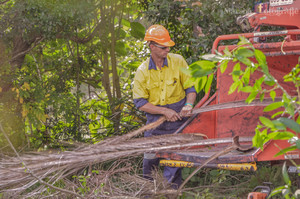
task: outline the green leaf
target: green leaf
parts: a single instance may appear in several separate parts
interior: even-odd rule
[[[255,81],[255,82],[253,87],[257,90],[259,91],[262,90],[261,85],[263,82],[265,78],[266,77],[262,77],[258,79]]]
[[[259,65],[267,65],[266,58],[266,57],[262,51],[255,49],[254,52],[257,62],[258,60]]]
[[[221,73],[224,73],[227,68],[228,64],[229,61],[227,60],[223,61],[222,61],[220,65],[220,69]]]
[[[199,60],[201,61],[197,61],[193,63],[190,66],[189,64],[189,68],[191,68],[193,70],[201,68],[204,69],[213,69],[217,66],[216,65],[214,62],[206,60]]]
[[[266,112],[272,111],[276,109],[281,107],[282,105],[283,107],[283,103],[281,102],[274,102],[276,103],[269,104],[269,105],[265,107],[263,111]]]
[[[284,111],[278,111],[278,112],[273,114],[271,117],[272,119],[278,116],[283,114]]]
[[[293,151],[297,149],[297,147],[295,146],[292,146],[285,148],[276,154],[275,157],[282,155],[290,151]]]
[[[239,89],[239,90],[246,93],[251,93],[254,89],[250,86],[246,86]]]
[[[290,105],[286,106],[286,110],[288,113],[289,114],[292,116],[294,116],[295,110],[293,105],[292,104],[288,104]]]
[[[137,61],[131,61],[133,62],[129,62],[127,66],[127,67],[136,69],[137,68],[140,66],[141,62]]]
[[[273,86],[275,83],[275,79],[269,75],[266,75],[264,81],[265,84],[271,86]]]
[[[118,35],[119,33],[118,38],[119,40],[124,39],[126,37],[126,33],[123,29],[119,29]]]
[[[251,92],[246,100],[246,103],[250,104],[256,97],[259,92],[254,90],[255,91]]]
[[[296,145],[297,149],[300,149],[300,140],[298,140],[300,139],[296,140]]]
[[[288,140],[294,137],[296,135],[290,132],[286,131],[284,132],[273,132],[268,134],[268,138],[270,139],[277,140]]]
[[[211,86],[214,76],[214,75],[211,74],[208,78],[207,82],[205,86],[205,93],[209,93],[208,92]]]
[[[286,126],[284,124],[277,120],[272,120],[273,124],[274,124],[274,128],[277,130],[286,130]]]
[[[236,82],[232,83],[232,84],[229,89],[228,94],[232,94],[237,88],[239,86],[239,82]]]
[[[255,134],[252,140],[253,146],[261,149],[262,151],[263,149],[263,139],[259,130],[259,129],[256,128],[255,130]]]
[[[199,91],[196,89],[195,78],[190,78],[184,83],[184,87],[190,87],[194,85],[197,92],[200,92],[200,89]]]
[[[291,182],[288,175],[286,164],[286,163],[285,161],[282,167],[282,170],[283,178],[286,184],[290,185]]]
[[[141,23],[137,22],[131,22],[131,28],[130,32],[132,36],[138,39],[143,39],[145,35],[145,28]]]
[[[212,74],[214,71],[211,69],[204,69],[200,68],[200,69],[195,70],[191,72],[192,77],[198,77],[196,78],[201,77],[202,77]]]
[[[240,65],[240,63],[236,63],[233,68],[233,71],[232,72],[236,71],[240,71],[241,70]]]
[[[275,187],[277,188],[273,189],[271,193],[270,193],[268,198],[269,198],[275,195],[280,194],[281,194],[284,189],[286,189],[286,187],[285,186],[281,186],[279,187]]]
[[[197,78],[195,82],[195,86],[194,84],[195,89],[197,92],[197,93],[201,91],[200,86],[199,87],[201,80],[202,82],[202,78]],[[190,78],[190,80],[191,80],[196,78]]]
[[[245,37],[239,36],[240,42],[239,40],[238,45],[242,45],[251,44],[249,41],[249,39],[248,41]]]
[[[276,92],[272,90],[270,93],[270,96],[274,102],[276,96]]]
[[[186,68],[180,68],[181,71],[186,74],[190,76],[191,76],[192,71],[190,69]]]
[[[252,66],[252,62],[247,58],[245,57],[237,56],[236,58],[241,62],[247,66]]]
[[[263,93],[265,92],[261,93],[259,97],[260,97],[260,99],[261,103],[264,99],[265,93]]]
[[[219,62],[220,61],[224,59],[220,56],[215,54],[207,54],[202,56],[201,57],[201,58],[206,60]]]
[[[268,75],[269,73],[268,65],[264,64],[266,65],[260,65],[260,68],[261,66],[263,73],[264,71],[264,74]],[[272,82],[269,83],[272,84]]]
[[[201,77],[206,76],[214,72],[215,66],[215,64],[213,62],[205,60],[201,60],[193,63],[188,67],[191,69],[192,69],[192,73],[191,73],[193,77]]]
[[[118,41],[117,40],[115,49],[116,51],[119,55],[123,56],[127,55],[127,51],[125,45],[125,43],[120,41]]]
[[[300,117],[298,116],[296,121],[299,125],[300,123]]]
[[[254,52],[251,50],[247,48],[242,47],[238,49],[236,53],[239,55],[237,56],[248,57],[246,58],[254,56]]]
[[[249,84],[251,69],[248,67],[247,67],[242,78],[246,86],[247,85]]]
[[[260,118],[259,116],[259,119],[263,125],[264,124],[266,127],[273,128],[274,128],[274,125],[272,121],[265,117],[261,116]]]
[[[130,21],[126,20],[127,19],[122,19],[121,23],[122,25],[127,27],[130,28],[131,26]]]
[[[296,122],[295,121],[288,118],[282,117],[277,120],[279,121],[286,125],[286,127],[287,127],[296,132],[296,133],[300,133],[300,125]]]
[[[197,78],[195,85],[194,85],[197,92],[200,92],[204,87],[207,81],[207,76],[205,76],[201,78]]]
[[[225,56],[230,57],[232,56],[231,52],[229,50],[227,46],[224,51],[223,51]]]
[[[290,189],[284,189],[282,190],[282,194],[286,199],[290,199],[290,195],[291,193]]]

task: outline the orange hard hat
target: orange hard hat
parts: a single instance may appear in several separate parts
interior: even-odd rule
[[[153,41],[161,45],[165,46],[170,47],[175,45],[174,41],[172,41],[169,35],[169,34],[168,30],[161,25],[151,25],[147,30],[144,39],[146,41]]]

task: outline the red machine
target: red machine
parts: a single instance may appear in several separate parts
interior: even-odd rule
[[[239,39],[240,35],[252,41],[255,48],[261,50],[267,56],[267,60],[270,72],[291,95],[296,95],[295,87],[291,84],[283,81],[283,76],[290,72],[293,67],[297,64],[300,54],[300,0],[270,0],[269,2],[256,5],[256,13],[248,14],[238,19],[239,24],[245,29],[253,28],[255,32],[249,33],[226,35],[219,36],[215,41],[213,45],[213,51],[218,50],[221,54],[225,48],[231,50],[237,47],[236,45],[223,46],[219,46],[220,41]],[[241,144],[246,145],[252,145],[251,140],[255,133],[254,131],[259,121],[258,117],[263,115],[268,118],[269,114],[263,112],[264,107],[253,107],[234,108],[223,110],[217,110],[198,114],[189,119],[176,133],[199,133],[204,134],[208,137],[207,141],[218,138],[225,140],[239,135]],[[209,167],[240,170],[256,170],[255,162],[262,161],[280,161],[290,159],[300,160],[300,151],[296,150],[280,156],[274,157],[277,152],[291,145],[286,141],[277,140],[266,143],[263,151],[255,148],[246,152],[232,151],[213,160],[206,166]],[[166,158],[160,163],[163,165],[184,167],[185,165],[194,166],[201,165],[217,151],[223,150],[228,144],[220,142],[209,147],[202,147],[190,149],[166,151],[157,153],[157,157]],[[217,92],[210,98],[208,93],[194,108],[244,100],[248,97],[245,94],[236,92],[228,96],[229,88],[233,81],[230,74],[235,63],[229,63],[225,73],[217,72]],[[285,27],[285,30],[266,32],[258,32],[263,25],[268,25]],[[254,42],[257,41],[262,41],[258,38],[268,38],[281,35],[282,41],[278,42],[264,43]],[[254,80],[263,75],[258,71],[251,76]],[[277,96],[282,94],[278,89]]]

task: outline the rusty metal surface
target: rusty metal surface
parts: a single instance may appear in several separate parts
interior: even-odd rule
[[[253,45],[255,48],[260,50],[263,51],[266,56],[278,56],[295,55],[299,55],[300,51],[300,42],[299,40],[295,41],[285,41],[283,40],[282,42],[266,43],[254,43]],[[221,52],[226,48],[228,48],[230,50],[232,50],[236,48],[238,46],[234,45],[229,45],[225,46],[220,46],[218,47],[218,51]]]
[[[173,150],[161,152],[157,153],[157,157],[174,160],[178,160],[191,162],[198,163],[203,163],[218,151],[222,151],[225,147],[213,147],[211,148],[203,148],[192,151],[178,151]],[[214,164],[233,163],[245,163],[254,162],[258,159],[255,158],[255,154],[257,153],[258,149],[253,149],[247,152],[242,152],[235,150],[225,155],[223,155],[214,160],[211,161],[210,164]]]
[[[255,28],[258,26],[262,25],[275,26],[279,26],[284,27],[288,29],[296,28],[300,28],[300,20],[299,22],[300,14],[299,10],[300,8],[300,1],[298,0],[291,1],[290,3],[278,3],[279,1],[278,0],[271,3],[270,6],[265,6],[265,9],[260,9],[258,13],[255,13],[250,15],[248,14],[243,17],[247,20],[248,20],[248,24],[253,28]],[[286,2],[288,1],[284,1],[282,2]]]
[[[220,42],[220,41],[229,40],[233,40],[241,38],[239,37],[244,37],[249,39],[252,38],[256,37],[277,36],[289,35],[292,36],[300,35],[300,29],[296,29],[292,30],[286,30],[285,32],[279,31],[260,32],[259,34],[257,33],[244,33],[238,34],[222,35],[217,37],[213,43],[212,52],[213,54],[217,49],[218,51],[218,46]],[[256,43],[253,45],[257,45],[256,48],[259,48],[260,45],[262,47],[259,49],[262,49],[265,43]],[[281,42],[276,42],[279,43],[275,45],[279,45],[283,43]],[[266,43],[272,45],[276,43]],[[293,41],[289,43],[297,42],[299,41]],[[289,45],[289,44],[285,44],[285,45]],[[290,44],[290,45],[294,45],[292,44]],[[220,51],[221,52],[222,48]],[[288,43],[287,41],[286,43]],[[297,45],[296,43],[295,45]]]
[[[176,134],[181,133],[185,128],[185,132],[189,133],[193,133],[192,132],[187,130],[186,128],[189,126],[191,126],[190,123],[194,121],[194,119],[198,116],[195,114],[193,114],[181,127],[174,132],[174,134]],[[206,107],[208,105],[215,104],[216,94],[216,92],[214,95],[209,98],[209,99],[202,103],[202,99],[195,107],[195,108]],[[211,115],[211,113],[207,113],[207,115]],[[214,124],[212,125],[208,125],[210,126],[214,126]],[[207,131],[204,133],[207,134]]]

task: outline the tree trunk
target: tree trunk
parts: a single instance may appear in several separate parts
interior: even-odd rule
[[[9,134],[9,138],[15,147],[18,149],[22,148],[26,143],[25,128],[24,119],[22,116],[22,105],[19,101],[16,91],[12,91],[13,85],[14,75],[17,69],[18,69],[22,66],[26,54],[25,52],[30,48],[30,44],[23,40],[21,36],[15,38],[13,43],[12,58],[10,61],[5,55],[4,46],[1,50],[1,75],[0,86],[2,90],[0,94],[0,103],[2,107],[0,109],[0,120],[3,127],[5,131]],[[4,147],[2,151],[12,151],[7,145],[7,141],[1,136],[0,141],[0,147]]]
[[[115,16],[115,12],[114,7],[115,9],[116,5],[113,5],[111,7],[111,15],[110,19],[111,19],[110,23],[111,43],[110,53],[111,57],[111,61],[113,77],[113,90],[114,96],[116,100],[121,99],[122,96],[121,95],[120,83],[118,74],[117,69],[117,62],[115,52],[116,40],[117,40],[115,36],[116,34],[114,24]],[[114,110],[113,114],[115,115],[114,126],[114,130],[117,131],[119,130],[119,126],[121,117],[121,112],[119,104],[119,102],[115,103],[116,104],[117,104],[116,108],[112,109]],[[112,3],[112,5],[114,1],[111,1]]]

